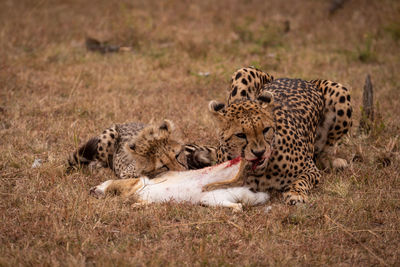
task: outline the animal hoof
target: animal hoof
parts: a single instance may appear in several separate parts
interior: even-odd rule
[[[241,212],[243,211],[243,207],[241,203],[236,203],[233,207],[232,205],[232,210],[235,212]]]
[[[91,195],[95,197],[100,197],[104,196],[107,188],[110,184],[112,181],[113,180],[109,180],[97,186],[92,187],[89,192],[90,194]]]
[[[95,187],[91,187],[89,191],[89,194],[94,197],[98,198],[100,196],[104,196],[104,194],[101,194],[100,190],[97,190],[97,186],[93,186]]]

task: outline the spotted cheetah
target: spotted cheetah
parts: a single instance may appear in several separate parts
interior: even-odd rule
[[[106,130],[99,136],[92,138],[69,156],[68,162],[70,167],[93,164],[112,169],[118,178],[126,179],[141,176],[145,176],[152,178],[161,173],[171,170],[185,170],[188,168],[183,144],[175,133],[174,127],[172,122],[168,120],[164,120],[160,125],[146,125],[139,123],[116,124]]]
[[[227,105],[212,100],[209,105],[209,109],[217,123],[219,135],[219,144],[215,149],[216,153],[215,157],[217,163],[232,159],[238,156],[244,157],[249,163],[245,183],[256,191],[264,191],[268,189],[278,189],[283,191],[285,202],[294,205],[300,202],[306,202],[308,193],[312,187],[318,184],[321,176],[317,164],[323,168],[331,167],[336,168],[342,168],[347,166],[347,162],[343,159],[333,157],[334,146],[341,137],[347,133],[352,125],[351,117],[352,111],[349,92],[343,85],[327,80],[318,80],[306,81],[299,79],[291,79],[285,78],[277,79],[257,69],[250,67],[240,69],[233,74],[230,93]]]

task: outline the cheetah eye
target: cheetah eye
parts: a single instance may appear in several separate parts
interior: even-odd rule
[[[234,134],[238,137],[244,139],[246,139],[246,134],[242,133],[237,133],[239,134]]]
[[[135,144],[132,144],[128,147],[132,150],[135,150],[136,146]]]
[[[268,132],[270,132],[268,131],[272,128],[270,127],[266,127],[265,129],[264,127],[263,134],[266,134]]]

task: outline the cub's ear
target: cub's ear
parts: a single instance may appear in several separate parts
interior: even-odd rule
[[[268,91],[262,91],[258,97],[257,98],[258,101],[263,105],[267,104],[268,105],[273,105],[274,103],[274,97],[272,92]]]
[[[162,131],[166,131],[168,133],[172,133],[172,131],[173,131],[175,127],[172,121],[168,120],[164,120],[159,126],[159,130]]]
[[[225,107],[225,104],[217,102],[218,101],[213,100],[209,102],[209,111],[214,114],[220,113]]]

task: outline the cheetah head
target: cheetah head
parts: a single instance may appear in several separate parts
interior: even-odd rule
[[[239,156],[243,157],[250,163],[253,170],[264,168],[267,164],[268,160],[272,153],[275,129],[275,125],[273,117],[274,100],[271,92],[265,91],[255,100],[242,100],[236,101],[226,106],[215,101],[209,102],[209,109],[217,123],[219,132],[219,141],[220,145],[219,152],[223,154],[223,160],[232,159]]]
[[[176,136],[174,126],[172,122],[168,120],[164,120],[161,124],[148,126],[141,131],[138,136],[134,137],[126,144],[125,149],[127,153],[135,163],[136,170],[139,174],[151,177],[157,176],[157,175],[166,171],[175,171],[186,170],[187,168],[186,158],[184,154],[182,142]]]

